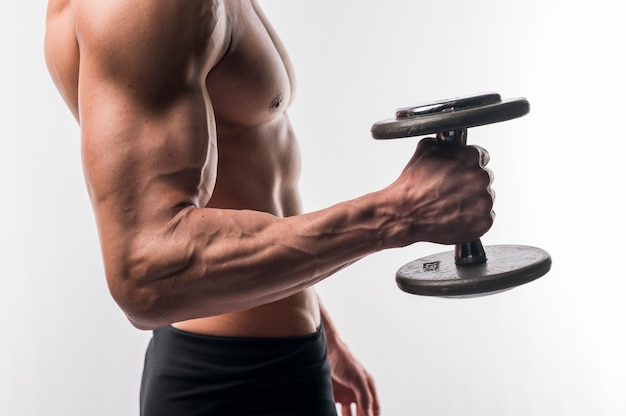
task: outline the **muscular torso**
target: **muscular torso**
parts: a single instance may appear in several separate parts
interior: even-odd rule
[[[217,208],[248,209],[267,212],[277,216],[288,216],[298,214],[301,208],[297,189],[299,170],[299,154],[295,138],[286,114],[293,92],[293,77],[288,59],[280,43],[255,3],[248,1],[231,1],[203,0],[206,5],[217,3],[223,28],[209,33],[220,54],[217,63],[209,68],[206,78],[207,93],[213,110],[218,149],[217,178],[211,173],[215,161],[207,161],[205,179],[196,185],[205,189],[198,203]],[[179,328],[208,334],[232,336],[280,336],[301,335],[314,332],[320,321],[317,299],[311,288],[288,298],[250,310],[176,323]],[[78,5],[97,4],[96,0],[51,0],[49,5],[46,56],[54,80],[68,105],[79,122],[78,86],[80,55],[79,41],[80,27],[75,11]],[[207,136],[203,147],[211,140]]]

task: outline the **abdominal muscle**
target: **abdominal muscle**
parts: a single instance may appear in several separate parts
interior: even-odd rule
[[[303,291],[284,299],[248,310],[213,317],[201,318],[176,323],[172,326],[182,330],[208,335],[232,337],[286,337],[307,335],[315,332],[320,324],[320,317],[318,301],[314,289],[308,288]]]
[[[278,217],[301,214],[300,201],[297,186],[300,167],[299,150],[288,117],[284,113],[261,126],[240,128],[217,123],[218,137],[218,158],[217,179],[214,191],[208,205],[215,208],[254,210],[268,212]],[[317,296],[313,288],[308,288],[287,298],[247,310],[216,316],[190,320],[172,324],[179,329],[208,335],[237,337],[283,337],[307,335],[316,331],[320,324],[320,311]]]

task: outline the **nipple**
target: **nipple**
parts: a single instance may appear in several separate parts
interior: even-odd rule
[[[278,93],[270,103],[270,105],[269,106],[271,111],[274,111],[280,108],[282,104],[284,99],[282,93]]]

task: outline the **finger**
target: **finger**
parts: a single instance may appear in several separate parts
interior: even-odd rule
[[[451,157],[459,163],[468,168],[473,169],[477,166],[484,169],[491,159],[486,149],[475,145],[469,145],[467,146],[456,146],[453,152],[449,153]]]
[[[371,390],[368,375],[364,373],[364,377],[359,379],[359,385],[355,386],[355,390],[357,410],[357,416],[372,416],[373,403],[374,401]]]
[[[381,411],[380,410],[380,406],[376,387],[373,379],[368,373],[368,383],[372,398],[373,402],[372,403],[372,412],[373,416],[379,416]]]
[[[341,406],[342,412],[342,416],[353,416],[352,413],[351,403],[342,403]]]
[[[478,151],[479,155],[479,163],[481,167],[485,167],[489,162],[490,160],[490,156],[487,150],[484,148],[480,146],[476,145],[471,145]]]
[[[376,416],[380,415],[380,408],[377,391],[375,385],[373,378],[366,372],[366,393],[365,397],[367,397],[366,402],[362,403],[359,403],[358,411],[359,411],[358,415],[369,416]]]
[[[482,170],[486,173],[482,174],[484,175],[484,181],[483,186],[490,191],[491,191],[491,186],[493,185],[495,178],[492,170],[488,168],[482,166]]]
[[[493,176],[492,174],[490,185],[487,190],[489,193],[491,197],[492,201],[494,201],[495,203],[496,198],[496,194],[495,190],[491,187],[491,185],[493,182]]]

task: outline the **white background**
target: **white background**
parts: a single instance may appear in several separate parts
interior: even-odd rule
[[[470,130],[469,141],[486,147],[491,152],[497,194],[495,227],[483,238],[485,244],[524,244],[541,246],[553,255],[553,270],[540,280],[500,295],[466,300],[427,298],[408,295],[395,288],[394,272],[401,265],[423,255],[448,249],[428,244],[375,254],[321,284],[319,289],[346,342],[376,377],[384,414],[455,416],[626,415],[626,375],[624,233],[624,110],[625,82],[623,13],[618,1],[504,0],[464,0],[295,1],[263,0],[262,5],[289,49],[298,75],[298,93],[290,115],[301,140],[304,163],[302,186],[305,208],[310,211],[378,189],[395,179],[416,144],[416,139],[377,143],[368,136],[371,123],[392,116],[396,107],[491,90],[506,97],[526,96],[533,110],[526,118]],[[0,333],[0,414],[10,416],[136,415],[142,358],[149,334],[132,328],[109,296],[102,270],[96,232],[81,173],[78,128],[50,81],[42,58],[45,0],[0,2]]]

